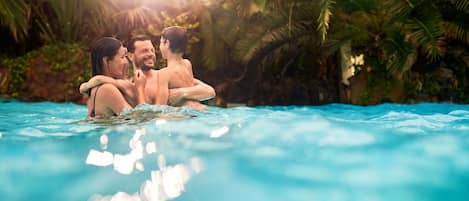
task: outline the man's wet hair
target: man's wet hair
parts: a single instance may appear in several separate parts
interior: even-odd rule
[[[165,28],[162,32],[162,37],[165,41],[168,40],[170,41],[170,50],[174,53],[180,53],[184,54],[186,50],[187,44],[187,42],[186,29],[182,27],[178,26],[173,26]]]
[[[116,38],[110,37],[103,37],[94,42],[91,52],[92,76],[98,75],[102,75],[103,73],[103,58],[106,57],[110,60],[112,60],[117,54],[119,50],[122,45],[121,41],[117,40]]]
[[[151,42],[151,38],[149,36],[145,35],[138,35],[133,37],[126,43],[128,44],[126,44],[128,52],[133,53],[135,52],[135,43],[138,41],[145,41],[150,40]]]

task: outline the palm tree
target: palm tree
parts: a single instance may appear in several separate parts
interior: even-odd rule
[[[91,32],[100,32],[100,30],[105,30],[108,26],[110,13],[114,13],[115,7],[112,0],[95,1],[93,0],[69,0],[65,1],[59,0],[39,0],[31,4],[35,13],[38,17],[37,23],[41,31],[41,37],[47,42],[75,42],[81,40],[84,36]],[[54,11],[51,14],[50,10]]]
[[[321,54],[321,41],[317,29],[317,19],[319,15],[319,3],[303,0],[290,1],[290,2],[276,0],[264,2],[258,11],[247,16],[243,16],[235,9],[216,16],[216,27],[212,29],[215,33],[210,38],[217,38],[214,43],[208,50],[228,50],[232,53],[228,55],[238,67],[244,67],[242,73],[236,78],[231,80],[249,85],[259,86],[254,88],[250,87],[248,92],[250,97],[260,96],[258,92],[263,85],[270,89],[275,84],[263,84],[269,82],[283,82],[289,79],[296,80],[299,88],[310,88],[313,81],[326,80],[327,69],[323,68],[326,63],[320,64]],[[219,54],[214,54],[214,60],[225,59]],[[201,31],[212,30],[203,28],[209,23],[201,23]],[[230,8],[237,8],[237,5]]]
[[[28,30],[30,25],[31,7],[26,1],[22,0],[18,0],[16,1],[0,1],[0,25],[6,26],[16,41],[20,41],[24,39],[28,34]]]
[[[438,61],[446,52],[445,43],[448,38],[468,44],[468,26],[464,27],[463,20],[456,21],[443,15],[446,9],[451,8],[457,11],[458,15],[467,15],[468,0],[443,0],[437,1],[415,0],[386,0],[382,1],[374,0],[340,1],[335,6],[335,16],[331,23],[326,20],[322,20],[321,33],[325,36],[327,25],[331,25],[331,33],[327,39],[332,51],[337,51],[340,46],[350,41],[355,52],[365,53],[368,63],[371,67],[393,73],[396,77],[400,77],[406,72],[410,70],[420,56],[430,62]],[[330,13],[330,7],[324,7],[322,13]]]

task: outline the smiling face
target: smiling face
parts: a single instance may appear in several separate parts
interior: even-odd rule
[[[104,75],[112,77],[116,79],[125,79],[128,74],[128,66],[129,68],[128,62],[126,58],[127,49],[121,46],[118,51],[116,55],[115,54],[113,58],[103,57],[104,69],[103,67],[104,72],[103,73]]]
[[[155,66],[156,60],[156,56],[154,47],[151,41],[150,40],[147,40],[143,41],[136,41],[134,45],[135,45],[135,49],[133,55],[133,59],[135,63],[136,67],[144,71],[147,71],[154,68]]]

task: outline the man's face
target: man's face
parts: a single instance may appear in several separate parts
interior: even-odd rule
[[[130,58],[134,61],[136,68],[146,71],[153,69],[155,66],[156,59],[155,50],[151,41],[150,40],[146,40],[144,41],[136,41],[135,44],[135,50],[132,57]]]

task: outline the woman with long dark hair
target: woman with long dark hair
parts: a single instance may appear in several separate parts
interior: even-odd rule
[[[107,117],[119,114],[124,110],[133,108],[136,105],[144,103],[144,96],[143,91],[146,81],[144,76],[140,76],[138,72],[134,74],[134,83],[126,82],[124,81],[128,74],[128,61],[126,57],[126,53],[127,51],[119,40],[111,37],[103,37],[96,41],[93,46],[91,51],[92,71],[93,76],[109,77],[112,80],[122,80],[123,82],[116,84],[106,83],[94,87],[87,91],[89,96],[87,103],[88,107],[88,117],[97,118]],[[121,86],[125,90],[120,90],[117,86]]]

